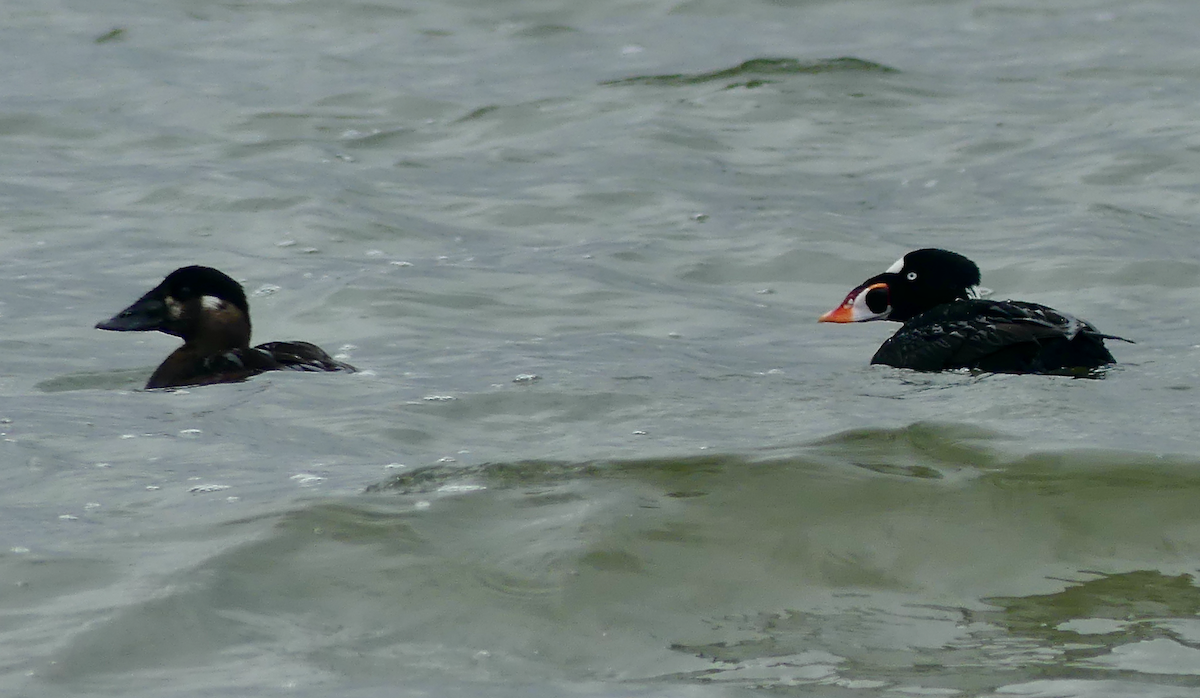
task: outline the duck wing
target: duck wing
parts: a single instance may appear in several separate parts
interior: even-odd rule
[[[912,319],[882,345],[871,363],[928,371],[963,368],[1012,373],[1041,373],[1081,368],[1089,369],[1115,362],[1103,344],[1104,339],[1123,339],[1100,333],[1089,323],[1057,310],[1038,304],[1016,301],[964,300],[938,306]]]
[[[266,354],[275,362],[274,368],[290,370],[313,371],[347,371],[352,372],[356,370],[353,366],[336,360],[329,356],[324,350],[313,344],[301,341],[290,341],[286,342],[269,342],[257,346],[251,351]]]

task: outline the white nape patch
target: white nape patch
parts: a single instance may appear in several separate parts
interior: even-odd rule
[[[989,297],[994,293],[993,289],[977,285],[966,288],[966,292],[969,299],[980,299]]]
[[[885,273],[899,273],[903,268],[905,259],[902,257],[887,269],[886,268]]]
[[[177,300],[170,296],[165,297],[165,303],[170,318],[176,320],[181,319],[183,312],[183,306]]]
[[[223,310],[225,306],[225,302],[221,299],[217,297],[209,295],[204,295],[201,299],[201,305],[206,309],[214,311],[218,311]]]

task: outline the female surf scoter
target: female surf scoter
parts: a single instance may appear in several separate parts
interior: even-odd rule
[[[250,348],[251,327],[248,306],[244,290],[236,281],[216,269],[200,266],[187,266],[172,272],[160,284],[117,315],[96,325],[98,329],[118,331],[159,331],[182,338],[185,344],[173,352],[154,372],[146,385],[147,389],[189,386],[240,381],[265,371],[277,370],[328,371],[355,371],[354,367],[333,359],[317,346],[306,342],[272,342]]]
[[[887,319],[905,324],[878,349],[870,363],[926,371],[966,368],[999,373],[1082,373],[1116,362],[1105,346],[1103,339],[1131,341],[1100,333],[1092,324],[1043,305],[1019,301],[999,301],[978,299],[979,270],[976,264],[962,255],[939,249],[922,249],[910,252],[882,274],[870,278],[849,293],[839,306],[821,316],[818,321],[845,323]]]

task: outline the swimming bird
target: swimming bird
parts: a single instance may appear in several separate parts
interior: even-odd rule
[[[909,252],[880,275],[874,276],[853,289],[837,307],[821,316],[818,321],[844,323],[891,319],[905,324],[878,348],[870,363],[926,371],[966,368],[999,373],[1082,373],[1116,362],[1103,340],[1131,341],[1099,332],[1092,324],[1047,306],[1021,301],[999,301],[978,298],[979,267],[965,256],[942,249],[927,248]]]
[[[182,338],[185,343],[169,355],[151,376],[146,385],[147,389],[189,386],[241,381],[265,371],[279,370],[326,371],[355,371],[354,367],[335,360],[317,346],[306,342],[271,342],[250,348],[251,325],[247,300],[242,286],[221,271],[203,266],[187,266],[175,270],[158,285],[115,316],[96,325],[98,329],[117,331],[159,331]]]

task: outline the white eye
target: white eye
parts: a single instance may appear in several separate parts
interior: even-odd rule
[[[906,280],[912,281],[916,280],[917,276],[917,272],[910,271],[906,276]]]

